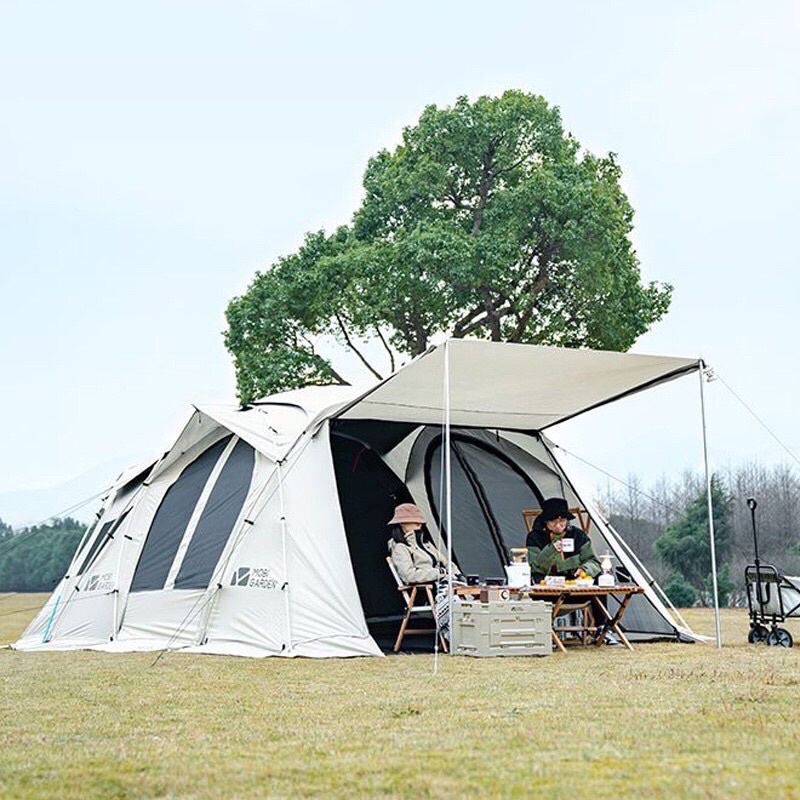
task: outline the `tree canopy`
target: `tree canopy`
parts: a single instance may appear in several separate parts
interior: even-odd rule
[[[689,505],[683,519],[669,526],[660,538],[655,541],[655,549],[660,558],[678,575],[701,596],[708,596],[710,592],[711,554],[707,497],[704,491]],[[732,539],[731,517],[733,498],[726,491],[718,476],[713,476],[711,482],[711,496],[714,521],[715,555],[720,568],[718,575],[718,587],[721,595],[727,595],[733,588],[728,571],[723,568],[730,552]]]
[[[0,520],[0,592],[30,592],[51,591],[64,575],[85,531],[85,525],[68,517],[63,519],[56,519],[47,524],[28,527],[15,532]]]
[[[318,349],[320,338],[332,339],[358,356],[377,378],[395,367],[396,356],[416,356],[443,335],[624,351],[667,311],[672,287],[653,282],[644,285],[631,239],[634,211],[620,186],[621,170],[613,153],[599,158],[584,149],[563,127],[559,111],[539,96],[509,90],[499,97],[459,98],[452,107],[426,106],[416,126],[404,128],[401,144],[392,151],[382,150],[369,160],[363,180],[364,197],[351,222],[328,235],[324,230],[307,234],[300,249],[257,274],[246,293],[228,304],[225,342],[235,361],[239,396],[242,402],[279,390],[315,383],[346,383],[346,379]],[[387,357],[378,365],[368,342],[376,342]]]

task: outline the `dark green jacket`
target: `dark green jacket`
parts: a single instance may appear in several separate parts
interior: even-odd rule
[[[542,526],[534,525],[526,540],[528,551],[528,559],[531,566],[531,582],[539,582],[544,575],[562,575],[568,579],[573,579],[579,567],[593,578],[601,572],[601,568],[589,538],[579,527],[568,525],[563,538],[572,538],[575,542],[574,553],[562,555],[553,545],[550,533]]]

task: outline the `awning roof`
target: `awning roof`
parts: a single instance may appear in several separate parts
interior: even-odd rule
[[[450,415],[451,425],[526,430],[541,430],[613,401],[699,369],[702,361],[693,359],[491,342],[476,340],[456,339],[447,341],[449,369]],[[445,395],[445,343],[431,349],[333,415],[343,419],[375,419],[440,424],[444,421]]]

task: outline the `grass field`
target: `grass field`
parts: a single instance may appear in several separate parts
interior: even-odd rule
[[[250,659],[168,653],[156,662],[154,654],[26,653],[0,649],[0,798],[62,798],[460,797],[605,798],[800,798],[800,649],[748,645],[746,610],[724,610],[722,623],[723,645],[640,644],[632,654],[623,648],[577,649],[543,658],[475,659],[425,655],[330,660]],[[0,596],[0,642],[13,641],[46,598],[41,595]],[[684,615],[697,632],[714,636],[713,613],[695,608]],[[798,639],[796,620],[786,625]]]

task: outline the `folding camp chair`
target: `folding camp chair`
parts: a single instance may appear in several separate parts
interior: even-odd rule
[[[571,507],[569,511],[574,514],[582,530],[588,535],[591,524],[591,520],[586,510],[580,507]],[[524,509],[522,513],[526,527],[528,533],[531,531],[535,520],[541,513],[541,509]]]
[[[402,621],[394,646],[393,651],[398,653],[405,635],[416,635],[436,633],[438,636],[442,652],[448,652],[447,641],[436,625],[436,616],[433,584],[429,583],[415,584],[404,584],[399,576],[390,556],[386,560],[392,575],[397,583],[397,587],[403,598],[406,606],[406,612]],[[434,623],[434,628],[426,627],[408,627],[413,615],[418,616],[430,616]]]

